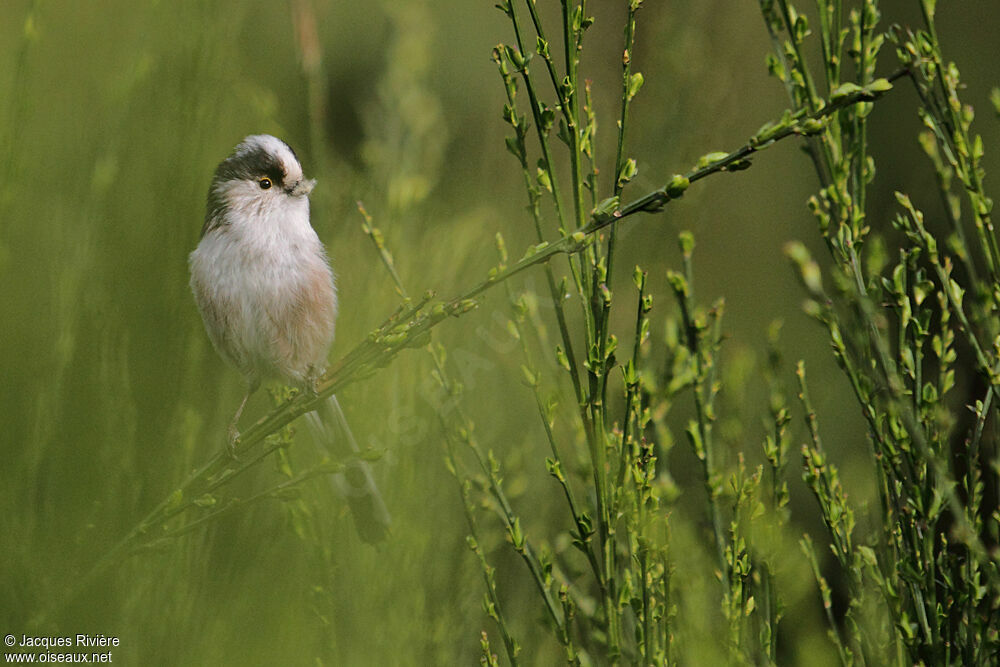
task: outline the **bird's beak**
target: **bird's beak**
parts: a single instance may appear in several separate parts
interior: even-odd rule
[[[316,183],[315,179],[305,179],[297,182],[293,187],[288,190],[288,194],[292,196],[298,196],[296,197],[307,196],[312,191]]]

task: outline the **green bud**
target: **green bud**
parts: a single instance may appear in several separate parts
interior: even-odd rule
[[[822,131],[825,125],[823,120],[815,118],[807,118],[799,126],[802,133],[808,135],[816,134]]]
[[[646,273],[637,265],[636,265],[633,272],[633,282],[638,290],[642,291],[645,285]]]
[[[678,235],[679,244],[681,251],[684,256],[690,256],[693,252],[695,243],[693,234],[689,231],[683,231]]]
[[[671,199],[675,199],[681,197],[689,186],[690,182],[687,177],[680,175],[675,175],[667,185],[665,189],[667,194]]]
[[[541,167],[537,167],[536,178],[539,185],[551,193],[552,191],[552,184],[548,172]]]
[[[599,203],[592,212],[592,216],[596,218],[613,215],[618,207],[619,201],[619,197],[612,197],[604,200]]]
[[[813,261],[809,252],[805,245],[800,242],[793,241],[786,244],[784,248],[785,255],[795,263],[798,267],[801,279],[809,292],[815,295],[823,294],[821,271],[817,263]]]

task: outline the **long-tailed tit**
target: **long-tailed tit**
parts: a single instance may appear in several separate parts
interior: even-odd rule
[[[334,339],[337,299],[333,275],[325,249],[311,225],[308,196],[316,182],[305,178],[297,156],[286,143],[270,135],[247,136],[217,168],[208,194],[205,220],[199,245],[190,256],[191,288],[211,341],[220,355],[243,375],[248,387],[228,429],[230,452],[234,454],[239,435],[238,422],[248,400],[265,380],[276,379],[301,389],[310,389],[325,369],[327,352]],[[372,543],[385,537],[390,518],[373,480],[368,463],[354,459],[343,473],[334,477],[337,489],[347,500],[362,538]],[[360,451],[334,395],[307,417],[314,439],[341,460]]]

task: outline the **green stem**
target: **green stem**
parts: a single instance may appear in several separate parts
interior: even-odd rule
[[[614,181],[613,192],[614,197],[620,197],[625,184],[619,179],[625,163],[625,155],[624,150],[628,115],[631,99],[630,93],[632,72],[631,68],[635,34],[636,20],[635,16],[637,8],[633,6],[630,0],[626,0],[627,8],[627,13],[622,64],[622,95],[618,125],[616,156],[614,172],[612,176]],[[611,284],[612,280],[617,232],[617,224],[612,224],[609,234],[607,256],[607,284]]]

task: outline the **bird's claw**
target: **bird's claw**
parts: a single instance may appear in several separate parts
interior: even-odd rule
[[[316,398],[320,394],[319,381],[319,375],[309,378],[306,384],[305,390],[310,394],[312,398]]]
[[[234,461],[239,461],[239,457],[237,455],[237,448],[240,441],[240,435],[238,430],[234,425],[229,428],[228,434],[227,451],[230,458]]]

